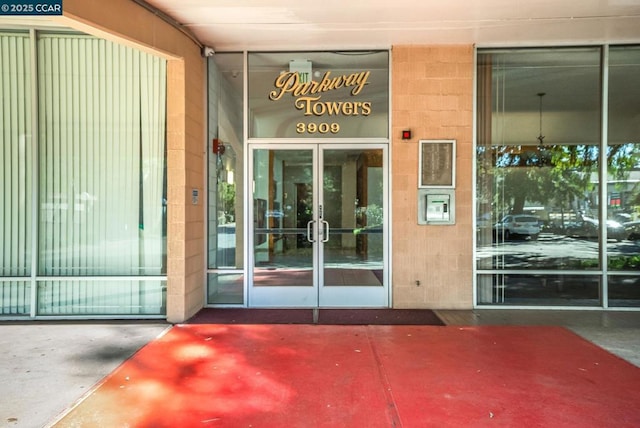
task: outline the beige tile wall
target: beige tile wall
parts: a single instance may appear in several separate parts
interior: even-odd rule
[[[394,46],[392,52],[392,107],[393,111],[392,144],[392,214],[393,218],[392,267],[393,307],[400,308],[460,309],[472,307],[472,261],[473,257],[472,224],[472,184],[473,60],[474,46],[457,46]],[[419,139],[457,139],[456,180],[456,225],[418,225],[417,213]],[[412,130],[412,140],[401,140],[401,132],[405,129]]]
[[[64,0],[64,16],[56,19],[64,25],[87,33],[163,56],[168,60],[167,96],[168,204],[167,319],[171,322],[182,322],[198,311],[204,305],[205,261],[204,227],[205,223],[205,172],[204,167],[205,145],[205,63],[200,53],[200,47],[181,32],[130,0]],[[192,206],[191,199],[192,189],[199,189],[201,203]]]

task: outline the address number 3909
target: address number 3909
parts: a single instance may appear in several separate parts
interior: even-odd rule
[[[296,124],[296,132],[299,134],[305,134],[303,133],[312,134],[317,134],[315,133],[325,134],[329,133],[336,134],[340,131],[340,125],[337,123],[303,123],[301,122]]]

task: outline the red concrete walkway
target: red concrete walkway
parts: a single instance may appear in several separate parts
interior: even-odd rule
[[[172,328],[166,335],[146,346],[119,368],[56,425],[60,427],[442,427],[485,427],[636,427],[640,426],[640,369],[560,327],[499,327],[260,325],[185,325]]]

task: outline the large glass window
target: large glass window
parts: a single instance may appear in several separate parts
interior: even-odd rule
[[[99,39],[80,36],[41,35],[39,39],[39,219],[39,274],[50,276],[105,275],[159,275],[165,272],[163,256],[165,128],[165,64],[161,59]]]
[[[483,274],[478,276],[478,304],[547,305],[599,305],[601,300],[600,285],[597,274],[602,268],[600,261],[600,211],[601,73],[601,48],[563,48],[492,51],[479,51],[478,59],[477,220],[477,270]]]
[[[477,304],[482,305],[496,304],[552,306],[640,306],[640,127],[640,46],[614,46],[610,47],[502,50],[480,50],[478,56],[478,95],[476,229]]]
[[[607,159],[608,174],[606,203],[607,209],[607,233],[609,238],[607,246],[608,268],[611,274],[608,278],[608,302],[610,306],[640,306],[640,218],[640,47],[636,46],[610,47],[609,56],[608,140]],[[615,242],[622,238],[622,243]]]
[[[12,315],[163,314],[165,303],[165,279],[160,277],[166,274],[166,168],[165,125],[166,63],[163,59],[126,47],[85,35],[37,33],[36,52],[30,52],[30,34],[1,34],[0,39],[2,62],[2,101],[0,162],[3,172],[2,196],[0,204],[1,250],[0,307],[2,313]],[[32,88],[31,55],[37,64],[36,89]],[[36,284],[36,302],[31,301],[32,284]]]

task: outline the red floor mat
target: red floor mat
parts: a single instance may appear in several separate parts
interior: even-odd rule
[[[163,337],[149,344],[119,368],[59,422],[58,427],[207,427],[433,427],[451,426],[640,427],[640,369],[610,354],[562,328],[546,327],[327,326],[307,325],[183,325],[174,327]]]

